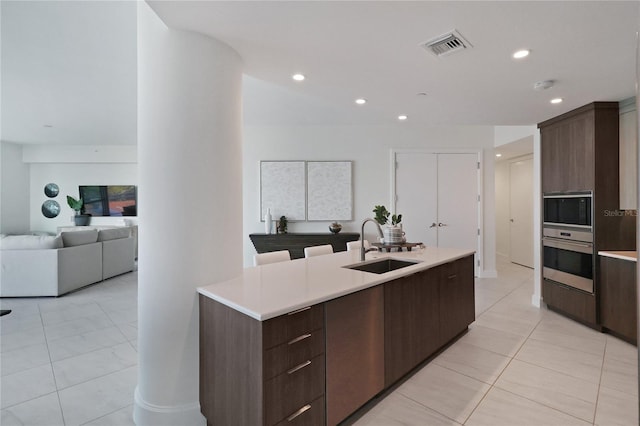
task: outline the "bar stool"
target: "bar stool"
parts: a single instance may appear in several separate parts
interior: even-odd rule
[[[254,266],[280,262],[287,261],[291,260],[289,250],[280,250],[282,251],[277,251],[265,253],[255,254],[254,257]]]
[[[346,243],[347,247],[347,251],[360,250],[361,244],[360,240],[355,240],[357,241],[351,241]],[[367,239],[364,240],[364,245],[365,249],[367,249],[371,248],[371,246]]]
[[[310,257],[328,254],[332,254],[333,252],[333,248],[331,244],[326,244],[328,245],[324,245],[308,247],[304,248],[305,259]]]

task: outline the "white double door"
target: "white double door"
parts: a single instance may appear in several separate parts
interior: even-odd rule
[[[463,248],[477,251],[480,231],[479,222],[479,157],[477,153],[437,153],[435,152],[395,152],[395,212],[403,214],[402,223],[408,242],[422,242],[428,246]]]

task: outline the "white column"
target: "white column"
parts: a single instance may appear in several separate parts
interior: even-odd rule
[[[220,42],[199,34],[168,29],[145,2],[138,2],[138,147],[139,169],[139,237],[138,344],[139,356],[138,385],[135,392],[134,419],[137,425],[204,425],[206,419],[200,414],[199,391],[198,298],[195,288],[238,275],[242,268],[241,60],[236,52]]]

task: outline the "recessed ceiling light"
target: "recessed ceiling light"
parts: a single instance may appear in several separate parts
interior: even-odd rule
[[[513,53],[512,57],[515,59],[519,59],[527,57],[530,53],[530,51],[525,49],[521,50],[519,50],[514,53]]]
[[[305,80],[305,76],[302,74],[298,74],[300,73],[296,74],[295,74],[292,76],[293,80],[297,81],[301,81]]]
[[[496,157],[500,157],[503,155],[499,153],[498,154],[497,152]]]
[[[355,100],[355,103],[359,105],[362,105],[366,103],[367,102],[366,99],[362,98],[359,98]]]
[[[562,98],[555,98],[550,101],[553,104],[558,104],[564,101],[563,100]]]
[[[407,120],[408,116],[406,115],[399,115],[398,118],[398,120],[405,121],[403,120]]]

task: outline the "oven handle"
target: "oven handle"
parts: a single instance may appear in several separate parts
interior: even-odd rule
[[[554,239],[553,238],[545,237],[543,240],[543,245],[549,247],[566,250],[579,252],[587,254],[593,254],[593,244],[587,243],[582,243],[570,241]]]

